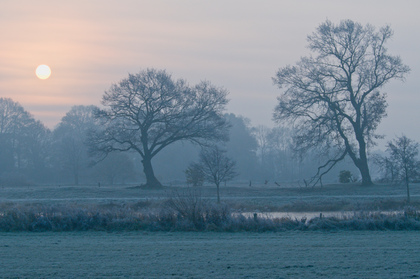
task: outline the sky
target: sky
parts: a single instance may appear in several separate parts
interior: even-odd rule
[[[378,132],[385,135],[384,142],[402,134],[420,142],[420,130],[417,122],[420,118],[420,58],[418,45],[420,40],[420,0],[355,0],[351,1],[331,0],[253,0],[214,0],[210,1],[190,0],[118,0],[74,0],[70,1],[42,0],[1,0],[0,8],[0,97],[8,97],[19,103],[37,119],[52,129],[73,105],[99,105],[103,94],[113,84],[133,73],[148,68],[166,69],[173,77],[186,79],[191,85],[205,79],[230,91],[227,112],[250,118],[252,126],[263,125],[273,127],[272,114],[281,91],[273,85],[272,78],[279,68],[296,63],[301,57],[309,55],[306,38],[323,22],[327,19],[335,23],[348,19],[378,27],[389,25],[394,31],[394,37],[388,45],[389,54],[399,55],[412,70],[404,82],[394,81],[381,89],[388,94],[388,115],[378,128]],[[40,80],[35,75],[35,69],[40,63],[51,66],[52,74],[48,80]]]

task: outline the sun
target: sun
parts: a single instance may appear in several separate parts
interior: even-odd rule
[[[44,80],[49,78],[51,74],[51,70],[49,66],[45,65],[39,65],[36,69],[35,73],[38,78]]]

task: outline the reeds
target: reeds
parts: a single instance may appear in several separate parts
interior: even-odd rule
[[[54,205],[32,204],[17,204],[9,203],[0,205],[0,231],[7,232],[31,231],[35,232],[46,231],[137,231],[210,231],[233,232],[247,231],[254,232],[298,230],[307,231],[357,230],[420,230],[420,214],[414,207],[408,207],[403,211],[385,214],[378,212],[357,212],[336,217],[319,217],[311,219],[294,219],[290,217],[274,218],[267,216],[254,216],[246,217],[240,214],[232,214],[227,204],[218,204],[209,202],[193,196],[183,196],[179,195],[165,201],[158,207],[150,207],[146,205],[128,204],[85,205],[67,204]]]

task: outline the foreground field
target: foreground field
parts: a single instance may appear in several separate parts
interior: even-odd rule
[[[254,233],[189,233],[185,232],[163,233],[126,232],[120,233],[91,232],[41,233],[0,233],[0,278],[411,278],[420,276],[420,266],[418,232],[409,231],[399,232],[378,231],[358,232],[342,232],[333,233],[313,232]]]
[[[167,209],[167,200],[184,191],[184,187],[166,187],[157,191],[125,186],[66,186],[53,185],[49,186],[0,187],[0,208],[4,230],[0,234],[0,278],[409,278],[420,277],[419,231],[404,225],[388,231],[390,222],[387,218],[378,223],[389,225],[371,228],[369,220],[366,228],[359,229],[351,227],[336,230],[327,219],[318,224],[330,224],[326,229],[320,228],[313,231],[304,231],[294,228],[284,231],[254,233],[261,228],[260,221],[249,220],[239,224],[252,225],[248,232],[244,232],[247,226],[238,228],[236,233],[216,232],[188,232],[182,231],[156,232],[156,221],[145,229],[131,228],[130,224],[139,219],[138,212],[160,212],[161,208]],[[352,210],[401,210],[406,206],[404,188],[390,185],[377,185],[369,188],[356,185],[328,185],[322,188],[272,187],[260,184],[252,187],[236,185],[222,188],[222,201],[235,212],[318,212]],[[215,199],[215,187],[202,187],[199,196],[210,201]],[[417,184],[412,187],[412,206],[418,206],[420,198],[420,188]],[[47,216],[63,225],[52,232]],[[122,229],[114,228],[109,224],[127,224]],[[396,222],[411,220],[402,215]],[[163,219],[157,223],[161,226],[168,222]],[[419,223],[417,219],[408,224]],[[177,226],[166,229],[173,231]],[[85,222],[93,225],[85,227]],[[30,230],[45,232],[27,232]]]

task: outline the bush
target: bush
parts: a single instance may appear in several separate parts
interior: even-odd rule
[[[346,170],[342,170],[341,172],[340,170],[339,177],[339,182],[342,183],[349,183],[354,181],[353,176],[350,171]]]
[[[188,189],[182,192],[174,192],[166,203],[167,213],[177,216],[178,221],[182,221],[183,226],[188,226],[195,230],[205,230],[208,226],[217,227],[223,226],[224,222],[227,222],[230,217],[230,210],[226,205],[213,203],[207,200],[202,199],[200,191],[195,189]]]

